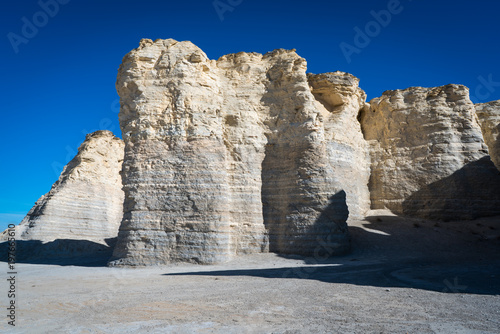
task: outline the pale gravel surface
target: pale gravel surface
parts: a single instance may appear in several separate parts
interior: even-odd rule
[[[18,320],[14,331],[5,319],[0,324],[0,332],[4,333],[500,333],[500,217],[463,222],[433,222],[397,218],[384,212],[375,212],[367,221],[355,223],[351,227],[353,250],[351,254],[319,264],[310,264],[314,259],[284,258],[271,253],[245,256],[221,265],[207,266],[188,264],[143,268],[115,268],[67,265],[18,264]],[[3,279],[0,288],[3,308],[6,304],[6,284]],[[0,263],[1,272],[6,276],[6,263]]]

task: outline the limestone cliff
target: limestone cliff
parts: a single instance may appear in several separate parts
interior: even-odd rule
[[[108,248],[109,239],[116,238],[120,222],[122,217],[123,195],[120,173],[123,157],[124,145],[121,140],[108,131],[98,131],[88,135],[78,150],[78,154],[66,165],[62,173],[49,192],[41,197],[35,204],[20,224],[16,228],[16,238],[20,246],[18,259],[39,257],[43,258],[77,256],[82,256],[98,251],[102,251]],[[1,238],[5,238],[5,231]]]
[[[499,171],[500,169],[500,100],[487,103],[477,104],[475,105],[477,114],[485,142],[486,142],[491,158]]]
[[[433,88],[415,87],[387,92],[368,103],[356,77],[343,72],[306,75],[306,61],[291,50],[280,49],[264,54],[239,52],[213,60],[191,42],[145,39],[122,60],[116,84],[121,106],[119,116],[124,142],[108,131],[98,131],[88,136],[49,193],[41,197],[16,230],[19,242],[34,242],[26,250],[37,256],[93,254],[108,249],[109,239],[119,236],[110,265],[149,265],[185,261],[207,264],[225,261],[238,254],[270,251],[285,254],[325,256],[345,253],[351,247],[346,221],[362,219],[370,208],[387,208],[400,215],[437,219],[466,219],[500,214],[500,175],[488,155],[500,167],[499,146],[500,100],[473,106],[466,87],[454,84]]]
[[[361,116],[361,123],[365,137],[370,144],[372,160],[370,183],[371,202],[374,208],[388,208],[398,214],[437,219],[468,219],[480,216],[500,214],[500,179],[489,158],[475,114],[475,108],[469,98],[468,90],[465,86],[451,84],[443,87],[431,88],[414,87],[403,90],[387,91],[379,98],[373,99],[370,103],[370,110],[365,110]]]
[[[315,98],[322,106],[315,106],[320,110],[324,121],[325,138],[329,162],[333,169],[336,184],[340,184],[345,191],[349,210],[349,220],[363,219],[366,212],[370,207],[370,197],[368,187],[370,172],[370,159],[368,145],[364,138],[357,118],[361,110],[366,107],[366,94],[359,86],[359,79],[347,73],[341,72],[314,75],[309,73],[308,78]]]
[[[170,40],[142,40],[140,46],[125,56],[118,75],[117,90],[121,98],[120,124],[126,145],[123,172],[125,197],[124,216],[111,265],[142,265],[184,261],[207,263],[224,261],[236,254],[271,250],[280,253],[309,254],[321,252],[325,245],[331,254],[343,253],[350,247],[346,221],[348,214],[346,191],[353,189],[362,195],[360,200],[355,199],[356,195],[348,194],[348,202],[359,215],[367,206],[366,190],[351,185],[359,180],[339,177],[337,168],[344,169],[350,156],[360,159],[360,182],[367,178],[365,152],[352,152],[359,148],[363,149],[358,125],[348,125],[356,132],[353,138],[340,134],[343,121],[354,118],[364,102],[364,93],[358,88],[356,79],[344,74],[306,78],[306,61],[293,51],[277,50],[264,55],[244,52],[224,56],[217,60],[211,60],[193,43]],[[328,111],[329,99],[339,97],[342,105]],[[313,94],[325,94],[324,102],[317,102]],[[340,167],[334,166],[337,158],[343,161]]]

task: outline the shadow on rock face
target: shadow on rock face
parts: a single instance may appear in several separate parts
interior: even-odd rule
[[[317,280],[325,283],[350,284],[361,286],[386,288],[389,294],[392,288],[409,288],[446,293],[468,293],[490,295],[500,295],[500,221],[500,217],[483,219],[474,221],[445,222],[380,215],[369,217],[365,220],[356,222],[356,226],[349,226],[352,239],[352,251],[349,255],[335,257],[309,256],[280,256],[296,260],[293,266],[286,261],[281,268],[278,263],[263,262],[258,268],[212,269],[206,267],[182,273],[165,273],[164,276],[234,277],[243,276],[277,279]]]
[[[51,242],[44,243],[38,240],[18,240],[15,244],[15,263],[43,264],[60,265],[64,266],[68,265],[94,267],[106,266],[107,260],[111,257],[114,246],[116,242],[116,238],[110,238],[105,240],[107,244],[106,245],[99,243],[86,240],[58,239]],[[9,242],[0,243],[1,261],[8,262],[9,246]]]
[[[436,182],[430,184],[418,191],[414,193],[402,203],[403,216],[418,217],[430,219],[455,220],[456,219],[474,219],[480,217],[484,217],[500,215],[500,174],[492,162],[489,156],[486,156],[465,166],[451,175]]]

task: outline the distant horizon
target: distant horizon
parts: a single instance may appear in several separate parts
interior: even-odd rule
[[[321,0],[312,2],[276,0],[270,3],[260,0],[231,0],[172,2],[145,0],[140,2],[111,0],[106,2],[69,0],[23,0],[5,5],[1,15],[3,53],[0,67],[6,79],[1,83],[4,94],[4,128],[1,153],[5,160],[1,167],[3,191],[0,202],[0,229],[4,230],[9,223],[19,224],[37,200],[50,190],[63,168],[75,155],[86,134],[99,130],[110,130],[118,137],[122,137],[118,121],[119,99],[115,89],[116,73],[124,55],[138,46],[141,38],[188,40],[202,49],[211,60],[226,54],[242,52],[266,53],[278,48],[293,49],[308,62],[307,73],[348,72],[360,80],[359,86],[367,93],[367,102],[387,91],[417,87],[437,87],[452,84],[468,86],[473,103],[483,103],[500,99],[500,74],[498,33],[500,24],[496,18],[500,4],[482,0],[471,4],[448,1],[410,0],[359,1],[336,3]]]

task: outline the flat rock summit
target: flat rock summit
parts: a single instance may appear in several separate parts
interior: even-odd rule
[[[16,229],[20,247],[27,246],[18,256],[22,258],[73,256],[93,256],[100,251],[107,252],[110,266],[140,266],[184,262],[207,264],[226,262],[240,254],[271,252],[285,255],[328,256],[343,254],[351,250],[349,222],[362,220],[370,209],[388,209],[399,216],[440,220],[464,220],[500,215],[500,101],[474,105],[465,86],[453,84],[432,88],[414,87],[386,92],[368,103],[356,77],[344,72],[317,74],[307,73],[307,62],[293,50],[278,49],[265,54],[239,52],[213,60],[191,42],[143,39],[138,47],[126,55],[118,71],[116,87],[121,100],[119,118],[123,141],[108,131],[99,131],[88,135],[75,158],[69,162],[49,193],[41,197]]]

